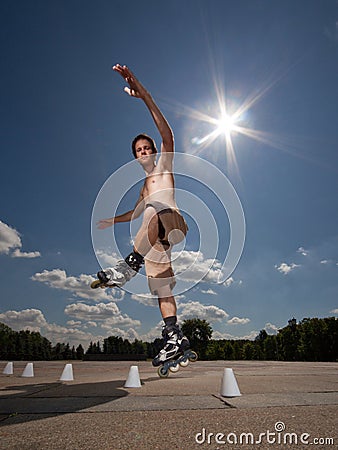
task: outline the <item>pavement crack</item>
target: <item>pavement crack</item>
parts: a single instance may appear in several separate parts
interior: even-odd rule
[[[230,408],[237,409],[236,406],[233,405],[225,400],[225,398],[224,398],[220,395],[216,394],[212,394],[212,396],[221,401],[226,407]]]

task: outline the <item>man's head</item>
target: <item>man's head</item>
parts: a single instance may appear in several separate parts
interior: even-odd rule
[[[137,158],[141,155],[143,150],[147,147],[151,150],[151,153],[156,154],[157,152],[156,145],[154,141],[151,137],[146,134],[139,134],[133,139],[132,144],[132,151],[135,158]]]

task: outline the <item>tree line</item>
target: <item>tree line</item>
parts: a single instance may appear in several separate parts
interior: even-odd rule
[[[82,360],[85,352],[81,344],[76,348],[74,346],[70,347],[69,343],[57,343],[54,347],[48,339],[42,336],[39,332],[29,331],[30,330],[15,331],[3,323],[0,323],[0,360],[26,360],[30,361],[49,360]]]
[[[265,330],[261,330],[254,340],[243,339],[237,340],[228,339],[216,340],[212,339],[213,329],[206,320],[196,319],[185,320],[182,325],[182,332],[190,339],[191,348],[197,352],[200,360],[269,360],[292,361],[338,361],[338,319],[334,317],[320,319],[316,318],[305,318],[298,323],[294,318],[288,321],[288,325],[281,329],[274,335],[269,335]],[[144,355],[148,358],[152,358],[159,352],[163,345],[162,338],[149,343],[136,340],[132,343],[122,337],[112,336],[105,339],[102,347],[99,343],[91,343],[86,353],[91,354],[136,355]]]
[[[338,361],[338,319],[334,317],[327,318],[305,318],[298,323],[294,318],[288,321],[288,325],[281,329],[275,335],[269,335],[265,330],[261,330],[254,340],[242,339],[238,340],[226,339],[218,340],[212,339],[213,330],[208,322],[197,318],[183,321],[182,330],[190,341],[192,349],[198,353],[200,360],[269,360],[292,361]],[[32,332],[27,330],[17,332],[0,322],[0,360],[82,360],[88,355],[111,355],[117,356],[136,355],[151,359],[159,352],[163,345],[162,339],[156,339],[151,343],[138,340],[130,341],[118,336],[111,336],[104,339],[103,343],[97,342],[91,342],[86,352],[80,344],[77,348],[63,343],[58,343],[54,346],[38,332]]]

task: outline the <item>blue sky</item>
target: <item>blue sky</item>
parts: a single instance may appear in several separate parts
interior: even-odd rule
[[[88,343],[116,333],[129,338],[152,339],[160,335],[160,316],[155,301],[148,299],[143,275],[125,292],[91,291],[88,287],[99,267],[91,239],[91,220],[100,190],[109,178],[132,160],[130,142],[136,134],[144,131],[154,136],[159,146],[159,136],[142,102],[128,97],[123,91],[123,80],[110,70],[114,63],[127,64],[152,93],[174,130],[177,152],[198,157],[200,166],[210,163],[231,182],[244,210],[246,228],[245,245],[239,264],[225,282],[218,284],[217,279],[230,241],[230,227],[217,197],[197,179],[177,176],[177,187],[189,196],[181,201],[191,204],[190,191],[211,214],[212,220],[205,213],[198,224],[186,209],[190,230],[177,269],[197,260],[192,273],[181,275],[187,279],[190,289],[178,293],[178,311],[180,319],[198,316],[209,321],[214,329],[214,337],[254,337],[264,327],[270,334],[285,325],[290,318],[325,317],[338,314],[338,210],[337,206],[338,170],[337,88],[338,62],[338,14],[336,1],[235,1],[201,0],[124,2],[120,1],[1,1],[1,97],[0,320],[15,329],[27,328],[38,330],[53,342]],[[231,133],[232,153],[222,134],[199,145],[216,126],[201,119],[201,113],[217,120],[224,103],[230,116],[240,110],[236,124],[238,128]],[[138,187],[132,169],[124,179],[131,188],[119,203],[119,210],[130,209],[136,200]],[[205,230],[214,223],[219,234],[219,245],[212,265],[208,245],[201,250],[200,241],[205,242]],[[130,247],[129,225],[122,224],[113,231],[121,253],[126,254]],[[104,231],[105,258],[116,258],[115,249],[110,244],[113,233]],[[113,195],[111,204],[105,205],[107,217],[112,215],[117,202]],[[205,268],[211,268],[202,282],[200,274]]]

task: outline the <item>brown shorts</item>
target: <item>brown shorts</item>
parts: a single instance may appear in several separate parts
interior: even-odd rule
[[[150,290],[153,295],[164,296],[171,296],[171,291],[176,283],[171,264],[171,252],[172,246],[182,241],[186,235],[188,230],[187,224],[179,211],[159,202],[153,202],[146,205],[146,207],[153,207],[157,213],[159,229],[159,233],[158,238],[152,248],[145,257],[145,269]]]

